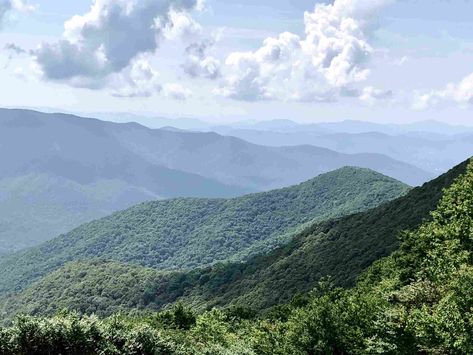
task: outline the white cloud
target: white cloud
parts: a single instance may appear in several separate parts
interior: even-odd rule
[[[123,71],[110,77],[107,87],[113,88],[110,93],[115,97],[132,98],[144,98],[156,95],[162,95],[165,97],[177,100],[186,100],[193,94],[190,90],[177,83],[167,83],[163,85],[160,82],[160,75],[151,65],[147,57],[140,57],[132,62],[132,64]]]
[[[36,6],[28,4],[21,0],[11,0],[12,8],[17,11],[21,12],[26,13],[32,12],[36,10]]]
[[[421,110],[426,109],[441,103],[451,104],[452,103],[464,108],[468,107],[473,104],[473,73],[464,78],[458,83],[449,83],[444,90],[434,90],[429,93],[416,93],[414,100],[413,107],[415,109]]]
[[[139,58],[133,62],[131,66],[124,71],[112,77],[109,86],[115,88],[112,92],[112,95],[118,97],[149,97],[162,91],[162,87],[159,81],[159,73],[153,69],[148,60],[144,58]]]
[[[195,40],[201,36],[202,32],[202,26],[198,23],[187,13],[181,13],[174,11],[170,11],[170,20],[165,29],[164,30],[164,35],[167,39],[174,40],[179,40],[190,41]]]
[[[82,16],[75,16],[65,23],[65,31],[63,39],[55,43],[43,43],[34,53],[45,79],[63,82],[72,85],[93,88],[102,88],[108,81],[110,75],[119,73],[127,68],[135,59],[141,55],[154,53],[158,47],[160,37],[163,37],[165,30],[171,22],[174,15],[192,10],[198,5],[198,0],[95,0],[89,12]]]
[[[186,100],[192,95],[192,92],[188,89],[179,84],[175,83],[168,83],[170,84],[165,84],[163,87],[163,92],[166,97],[181,101]]]
[[[317,4],[313,12],[306,12],[304,17],[305,27],[305,38],[286,32],[275,38],[267,38],[261,48],[254,52],[238,52],[230,54],[226,60],[227,73],[224,84],[217,91],[220,95],[241,100],[258,100],[271,99],[309,101],[323,101],[332,100],[343,91],[350,91],[350,87],[365,80],[369,73],[368,62],[373,50],[368,40],[373,26],[373,20],[380,9],[392,1],[390,0],[335,0],[334,4]]]
[[[10,11],[16,11],[25,13],[34,11],[36,6],[30,5],[21,0],[0,0],[0,26],[2,25]]]
[[[369,86],[364,88],[359,97],[359,99],[369,105],[373,105],[380,101],[385,101],[391,99],[393,96],[393,92],[390,90],[384,90],[375,88],[371,86]]]
[[[183,65],[184,72],[192,77],[202,77],[210,79],[217,79],[220,75],[221,62],[213,56],[208,56],[207,51],[216,43],[212,40],[202,40],[202,41],[193,43],[186,48],[186,59]]]
[[[204,37],[202,26],[195,21],[188,13],[179,13],[171,11],[170,16],[170,20],[164,31],[164,36],[170,40],[178,40],[186,44],[185,55],[185,60],[182,66],[185,73],[194,78],[201,77],[211,79],[216,79],[220,74],[220,61],[207,53],[214,45],[217,40],[211,39],[202,39]]]

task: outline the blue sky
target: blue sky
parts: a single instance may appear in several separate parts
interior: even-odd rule
[[[358,119],[379,122],[408,122],[431,119],[460,124],[473,124],[473,1],[463,0],[338,0],[334,2],[294,1],[208,0],[204,3],[196,0],[124,0],[67,1],[49,0],[0,0],[0,80],[2,84],[1,106],[44,107],[77,112],[130,112],[169,117],[196,117],[215,122],[225,122],[241,119],[265,120],[283,118],[306,122]]]

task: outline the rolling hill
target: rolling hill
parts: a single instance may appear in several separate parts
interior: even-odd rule
[[[81,224],[144,201],[183,196],[208,197],[227,197],[240,195],[253,190],[228,185],[195,174],[182,172],[153,164],[128,151],[106,133],[99,121],[90,121],[64,116],[46,115],[28,111],[0,110],[0,159],[2,163],[0,170],[0,254],[32,246],[66,232]]]
[[[68,233],[32,249],[0,258],[0,268],[4,271],[0,276],[0,293],[3,294],[21,289],[37,279],[57,269],[69,261],[93,258],[101,258],[161,269],[176,269],[201,267],[221,261],[243,261],[254,255],[266,252],[290,240],[291,235],[308,223],[334,218],[368,209],[407,193],[409,187],[393,179],[366,169],[348,167],[321,175],[297,186],[230,199],[175,199],[144,203],[79,227]]]
[[[403,233],[400,238],[400,248],[388,257],[380,259],[365,271],[353,287],[345,289],[335,287],[329,279],[322,280],[307,294],[297,296],[289,303],[271,308],[267,313],[258,315],[246,307],[232,307],[225,309],[212,309],[198,313],[180,303],[160,312],[116,314],[106,318],[62,312],[50,318],[23,316],[7,327],[0,327],[0,350],[6,354],[54,353],[93,354],[104,352],[137,354],[298,354],[366,354],[377,353],[400,354],[470,354],[473,350],[473,264],[472,260],[473,200],[473,165],[469,164],[466,170],[445,190],[429,218],[419,226]],[[110,263],[96,262],[78,272],[83,266],[76,264],[69,265],[59,280],[68,282],[70,278],[85,289],[78,289],[71,307],[94,312],[95,306],[111,306],[106,312],[119,302],[125,307],[153,299],[153,290],[146,285],[147,281],[153,282],[154,275],[147,276],[145,271]],[[136,299],[132,286],[145,288],[144,297]],[[93,284],[94,276],[111,276],[104,279],[104,285]],[[62,301],[66,301],[74,290],[70,287],[64,290]],[[457,171],[445,177],[444,183],[449,183]],[[113,280],[119,281],[127,290],[120,289],[120,283],[114,284]],[[54,285],[54,278],[61,275],[51,275],[50,280]],[[273,292],[280,293],[285,290],[274,288]],[[91,290],[94,296],[86,303]],[[425,208],[429,197],[424,195]],[[441,187],[442,181],[437,181],[437,187]]]
[[[434,210],[442,196],[444,189],[450,186],[467,168],[468,160],[445,174],[421,187],[413,189],[406,195],[368,211],[314,224],[295,234],[290,242],[266,254],[252,257],[243,262],[223,263],[201,269],[167,272],[104,260],[83,260],[67,264],[41,279],[19,294],[3,300],[3,308],[9,311],[3,316],[10,316],[16,312],[25,312],[35,314],[52,314],[64,307],[84,313],[96,313],[103,316],[126,310],[158,310],[178,300],[186,302],[201,310],[214,306],[243,306],[258,310],[264,310],[276,305],[289,302],[296,294],[309,292],[323,277],[331,276],[336,285],[347,287],[354,285],[357,277],[375,261],[390,254],[399,247],[398,234],[404,230],[416,228],[423,222],[430,219],[430,212]],[[9,268],[3,263],[2,268]]]
[[[48,114],[25,110],[0,110],[0,160],[2,164],[0,171],[0,255],[32,246],[66,232],[81,224],[144,201],[176,197],[230,197],[297,184],[320,174],[345,166],[357,166],[369,168],[414,185],[427,180],[430,175],[422,170],[378,154],[347,155],[321,148],[305,146],[286,148],[264,147],[231,137],[226,137],[213,133],[195,133],[164,130],[153,130],[137,124],[120,124],[62,114]]]

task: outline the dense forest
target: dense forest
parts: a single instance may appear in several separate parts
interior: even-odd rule
[[[377,261],[365,271],[352,288],[338,288],[330,278],[322,279],[309,293],[295,297],[287,304],[274,307],[261,314],[244,307],[229,307],[223,310],[213,309],[197,314],[180,302],[164,312],[139,315],[116,315],[103,319],[97,317],[63,313],[51,318],[19,317],[10,326],[0,329],[0,354],[56,354],[60,353],[77,354],[321,354],[355,354],[378,353],[408,354],[419,353],[444,354],[467,354],[473,352],[473,164],[469,164],[466,171],[445,191],[435,210],[419,227],[401,233],[400,247],[392,254]]]
[[[399,245],[398,235],[403,230],[417,228],[437,206],[444,188],[449,187],[458,176],[466,171],[467,161],[445,174],[421,187],[413,189],[406,195],[368,211],[327,221],[317,222],[296,233],[290,242],[266,254],[254,256],[243,262],[220,263],[200,269],[167,272],[103,259],[90,259],[71,262],[37,281],[23,291],[0,300],[3,319],[9,319],[16,314],[52,315],[64,308],[84,314],[96,314],[100,316],[108,316],[118,312],[159,310],[180,300],[200,311],[213,307],[244,306],[260,313],[276,305],[289,302],[295,295],[309,292],[322,278],[330,276],[336,286],[348,287],[353,285],[358,275],[376,260],[393,252]]]
[[[68,232],[84,223],[104,217],[142,202],[181,197],[227,198],[294,185],[326,172],[347,166],[369,168],[415,187],[437,175],[431,169],[425,170],[382,154],[366,153],[348,154],[314,146],[270,147],[253,144],[240,139],[215,133],[166,129],[151,129],[133,122],[120,124],[61,113],[47,113],[23,109],[4,109],[0,107],[0,256],[35,246]],[[177,125],[181,119],[170,120]],[[450,159],[440,159],[445,165]],[[1,4],[14,0],[0,0]],[[463,142],[464,152],[468,150]]]
[[[176,199],[144,203],[102,219],[86,224],[41,246],[0,259],[0,269],[5,271],[0,274],[0,295],[20,289],[71,261],[95,258],[101,258],[163,270],[203,267],[217,262],[245,260],[254,255],[266,252],[289,241],[293,234],[309,223],[342,216],[368,209],[405,194],[410,188],[406,185],[370,170],[348,167],[324,174],[299,185],[263,193],[254,194],[232,199]]]

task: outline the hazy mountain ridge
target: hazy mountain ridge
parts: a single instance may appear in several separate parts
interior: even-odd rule
[[[224,125],[215,125],[194,119],[169,119],[149,117],[145,119],[133,115],[129,116],[116,114],[109,117],[124,121],[137,120],[146,126],[171,130],[181,130],[216,132],[223,135],[237,137],[254,144],[277,147],[306,144],[324,148],[348,154],[365,153],[379,153],[421,168],[437,176],[468,158],[473,152],[473,127],[448,124],[436,121],[425,121],[403,124],[388,124],[350,120],[335,122],[325,122],[310,124],[302,124],[289,120],[249,121],[237,122]]]
[[[100,121],[61,115],[49,115],[28,111],[0,110],[0,159],[2,163],[0,170],[0,210],[5,212],[0,215],[0,253],[34,245],[68,231],[80,224],[141,202],[161,198],[185,196],[206,197],[222,197],[237,196],[254,190],[225,185],[217,181],[194,174],[175,170],[154,164],[123,148]]]
[[[268,147],[250,143],[235,137],[223,136],[213,132],[183,132],[166,129],[160,130],[151,130],[136,124],[129,124],[125,126],[115,126],[114,134],[124,146],[152,162],[180,170],[199,174],[228,184],[249,187],[259,190],[267,190],[299,183],[319,174],[345,166],[355,166],[372,169],[412,185],[421,184],[433,176],[423,170],[378,154],[342,154],[329,149],[306,145],[301,145],[290,147]]]
[[[402,134],[415,133],[450,135],[460,134],[466,132],[473,133],[473,126],[449,125],[451,124],[433,120],[429,120],[410,123],[381,123],[369,121],[351,120],[346,120],[330,122],[304,123],[300,123],[286,119],[273,119],[275,120],[251,121],[235,122],[235,123],[221,126],[222,128],[247,129],[280,132],[302,132],[335,133],[343,133],[354,134],[376,132],[393,135]]]
[[[253,143],[276,147],[306,144],[325,148],[344,153],[371,153],[376,152],[419,167],[434,174],[440,174],[468,158],[473,152],[473,135],[469,133],[451,135],[427,134],[419,132],[405,133],[396,135],[378,132],[346,133],[324,133],[308,131],[294,132],[285,132],[244,129],[214,128],[219,133],[237,137]]]
[[[34,314],[52,314],[64,307],[87,313],[97,313],[104,316],[129,309],[142,310],[157,310],[178,300],[188,303],[201,310],[213,306],[241,306],[261,310],[290,301],[296,294],[309,292],[323,277],[331,275],[336,285],[352,286],[358,276],[375,261],[394,252],[399,246],[398,234],[403,230],[415,228],[425,221],[430,219],[429,215],[443,195],[443,191],[465,172],[468,162],[464,162],[447,173],[421,187],[413,189],[406,195],[368,211],[328,221],[313,224],[301,232],[293,234],[293,239],[287,244],[271,252],[253,257],[244,262],[221,264],[202,269],[164,273],[160,271],[104,260],[84,260],[66,265],[46,276],[18,295],[3,300],[4,309],[10,309],[9,315],[14,313],[13,309]],[[98,280],[106,280],[103,284]]]
[[[253,255],[268,251],[288,241],[296,230],[307,223],[341,216],[373,207],[404,194],[409,188],[400,182],[369,170],[357,168],[344,168],[317,177],[305,183],[287,188],[230,199],[177,199],[145,203],[79,227],[38,247],[0,259],[0,267],[5,271],[0,277],[0,293],[4,294],[22,288],[71,260],[79,260],[97,257],[162,269],[191,268],[204,266],[220,261],[242,261]]]
[[[268,190],[299,183],[319,174],[348,165],[367,167],[414,185],[427,180],[430,175],[422,170],[380,155],[361,154],[355,155],[342,154],[322,148],[304,146],[285,148],[266,147],[249,143],[237,138],[221,136],[215,133],[199,133],[150,129],[135,123],[120,124],[62,114],[49,114],[32,111],[2,109],[0,113],[0,159],[2,163],[0,170],[0,210],[5,211],[0,217],[0,254],[50,239],[80,224],[143,201],[173,197],[229,197],[255,191]],[[28,181],[31,187],[36,187],[36,191],[30,190],[28,197],[15,187]],[[70,209],[80,204],[82,208]],[[103,195],[102,190],[111,192]]]
[[[356,120],[344,120],[332,122],[326,122],[319,118],[316,119],[319,123],[301,123],[288,119],[252,120],[234,120],[231,122],[220,124],[202,119],[185,117],[171,118],[152,116],[154,115],[146,115],[123,113],[83,113],[77,115],[109,120],[113,122],[125,123],[128,122],[137,122],[150,128],[174,127],[182,130],[211,131],[222,129],[245,129],[261,131],[284,132],[305,132],[309,131],[326,134],[343,133],[353,134],[374,132],[378,132],[393,135],[398,135],[414,133],[449,135],[453,135],[466,133],[473,133],[473,126],[455,125],[433,120],[427,120],[409,123],[384,123]],[[45,110],[48,112],[54,112],[54,110]]]
[[[81,224],[109,214],[118,209],[123,209],[142,201],[159,199],[159,197],[148,190],[130,185],[118,180],[101,180],[88,184],[80,184],[74,181],[54,175],[42,174],[30,174],[11,178],[0,179],[0,254],[32,246],[52,237],[66,232]]]

